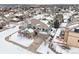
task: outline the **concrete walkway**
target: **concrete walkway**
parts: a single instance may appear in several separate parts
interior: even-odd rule
[[[48,36],[49,35],[40,34],[39,33],[37,37],[34,37],[34,41],[28,48],[29,50],[33,52],[37,52],[36,49],[37,51],[37,47],[38,49],[40,45],[46,40],[47,40]]]
[[[41,38],[36,38],[38,39],[35,39],[33,43],[28,47],[28,51],[29,50],[33,52],[36,52],[37,48],[40,46],[43,41]]]

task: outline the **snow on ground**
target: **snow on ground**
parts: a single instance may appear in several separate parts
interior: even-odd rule
[[[24,46],[28,47],[33,43],[33,39],[29,39],[25,37],[20,36],[18,33],[16,33],[12,35],[9,39],[12,41]]]
[[[63,54],[69,54],[69,51],[66,49],[65,51],[64,49],[60,47],[58,43],[54,43],[53,46],[56,51]]]
[[[33,18],[37,19],[41,19],[45,16],[42,14],[40,15],[34,16]]]
[[[63,50],[59,45],[58,43],[53,43],[53,46],[56,51],[62,53],[67,53],[67,51]],[[62,29],[60,28],[59,28],[56,33],[52,41],[53,42],[58,42],[57,38],[56,40],[57,36],[61,35],[60,34]],[[62,43],[62,42],[61,41],[61,43]]]
[[[53,41],[55,41],[57,37],[58,36],[59,36],[61,32],[61,28],[59,28],[56,32],[55,37],[54,35]]]
[[[61,32],[62,28],[59,28],[56,33],[52,41],[53,42],[53,46],[56,51],[60,53],[67,53],[69,52],[65,50],[60,47],[58,43],[54,43],[54,42],[58,42],[59,40],[58,41],[57,36],[59,36]],[[60,43],[62,43],[61,41]]]
[[[74,24],[70,26],[67,28],[71,29],[79,26],[79,24]]]
[[[71,47],[70,46],[71,50],[69,50],[69,53],[75,54],[79,54],[79,48]]]
[[[37,50],[39,52],[44,54],[48,54],[46,53],[49,52],[49,54],[56,54],[48,48],[48,44],[46,44],[43,42]],[[67,52],[62,49],[61,48],[57,43],[56,44],[55,42],[53,47],[57,50],[56,51],[64,53],[65,53]],[[62,28],[59,28],[56,33],[54,37],[52,42],[54,41],[58,41],[56,39],[56,37],[60,35],[61,29]]]
[[[50,34],[50,35],[54,36],[56,32],[56,29],[54,28],[51,29],[53,30],[49,32]]]
[[[60,27],[62,27],[62,28],[67,26],[67,23],[62,23],[61,22]]]
[[[45,46],[44,41],[37,50],[37,52],[44,53],[42,54],[47,54],[48,50],[48,44],[46,44]]]
[[[17,54],[15,53],[20,54],[24,54],[22,53],[26,54],[24,53],[33,54],[31,52],[20,47],[11,43],[6,41],[5,38],[7,36],[8,36],[13,33],[17,31],[18,29],[18,25],[17,27],[6,30],[2,32],[0,32],[0,53],[3,54]]]
[[[53,46],[56,51],[64,54],[64,53],[69,54],[79,54],[79,48],[74,47],[70,47],[70,50],[65,49],[65,50],[60,47],[58,43],[53,43]],[[62,29],[63,28],[59,28],[56,33],[54,37],[52,43],[54,41],[55,42],[59,41],[55,38],[58,36],[59,36]],[[62,42],[61,41],[61,43],[62,43]]]
[[[43,42],[37,50],[37,52],[39,52],[43,54],[47,54],[49,51],[49,54],[56,54],[48,48],[48,44],[46,44]]]
[[[6,30],[2,32],[0,32],[0,53],[10,53],[8,54],[15,53],[20,53],[18,54],[25,53],[31,54],[33,53],[29,51],[20,47],[9,42],[5,41],[5,37],[8,36],[13,33],[19,30],[17,25],[16,27],[9,29]],[[59,45],[60,44],[55,43],[53,47],[57,50],[56,51],[63,53],[76,53],[77,54],[78,53],[79,55],[79,48],[71,47],[70,46],[71,49],[67,51],[63,50]],[[50,55],[51,52],[52,54],[55,53],[48,48],[48,44],[45,45],[44,41],[37,50],[39,52],[45,54],[47,54],[48,51]],[[26,43],[23,45],[29,46],[33,41],[34,40],[29,41],[29,39],[21,39],[22,37],[17,38],[16,34],[17,34],[17,33],[11,37],[11,39],[17,39],[17,42],[21,42],[23,43],[21,44]],[[56,39],[57,36],[59,36],[62,28],[59,28],[56,33],[54,37],[52,42],[54,41],[58,41]],[[68,27],[70,28],[73,27],[73,24],[72,26]],[[79,25],[79,24],[75,24],[77,25],[74,25],[75,26]],[[61,27],[63,25],[62,23]],[[27,40],[27,44],[26,42]],[[65,18],[66,18],[66,17],[65,16]],[[32,30],[31,29],[31,31],[32,31]],[[20,41],[18,41],[18,40],[19,40]],[[22,40],[23,41],[21,41],[21,40]],[[29,42],[31,43],[28,43]]]

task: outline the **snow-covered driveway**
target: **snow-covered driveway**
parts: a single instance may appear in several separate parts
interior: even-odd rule
[[[18,31],[18,25],[17,27],[6,30],[2,32],[0,32],[0,54],[8,54],[6,53],[10,54],[17,53],[21,54],[22,53],[26,53],[30,54],[31,52],[27,50],[13,44],[6,41],[5,38],[7,36],[8,36],[13,33],[17,31]]]

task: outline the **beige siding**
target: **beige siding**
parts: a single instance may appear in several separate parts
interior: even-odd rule
[[[67,43],[69,46],[78,47],[79,47],[79,33],[71,32],[69,32],[68,37]]]

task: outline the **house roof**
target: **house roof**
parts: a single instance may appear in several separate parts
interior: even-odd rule
[[[44,23],[39,20],[35,19],[31,19],[31,24],[35,26],[39,26],[37,27],[48,29],[48,26]]]

